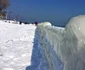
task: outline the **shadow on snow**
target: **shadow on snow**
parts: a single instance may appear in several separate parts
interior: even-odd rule
[[[34,42],[32,43],[34,43],[32,52],[31,61],[31,66],[27,66],[26,69],[27,70],[36,70],[36,69],[40,63],[40,58],[41,60],[42,56],[40,52],[40,48],[38,46],[38,42],[39,44],[38,39],[37,30],[36,28],[35,33]]]

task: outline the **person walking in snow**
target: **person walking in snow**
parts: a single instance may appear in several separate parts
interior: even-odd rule
[[[35,22],[35,26],[39,25],[38,24],[38,22]]]
[[[19,24],[21,25],[22,23],[20,20]]]

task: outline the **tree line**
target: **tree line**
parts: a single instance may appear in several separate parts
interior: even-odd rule
[[[0,17],[5,17],[6,15],[6,10],[10,5],[9,0],[0,0]]]
[[[13,19],[18,20],[22,20],[24,18],[19,15],[16,15],[15,18],[11,18],[14,17],[12,12],[10,11],[7,12],[6,10],[10,5],[10,4],[9,0],[0,0],[0,19],[8,19],[9,20]]]

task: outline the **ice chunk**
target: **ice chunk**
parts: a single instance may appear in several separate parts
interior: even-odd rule
[[[77,38],[84,37],[85,37],[85,15],[82,15],[72,18],[66,26],[67,31],[72,30],[70,32],[74,33],[77,37]]]
[[[82,15],[75,17],[70,20],[66,27],[67,34],[69,34],[68,37],[77,39],[75,40],[72,41],[75,42],[76,49],[75,49],[78,54],[78,56],[81,60],[82,59],[83,62],[85,62],[85,15]]]
[[[41,34],[40,34],[41,36],[41,42],[44,42],[41,44],[44,44],[46,42],[46,45],[47,43],[46,41],[48,41],[48,42],[51,46],[51,47],[59,59],[60,61],[64,63],[64,69],[62,70],[85,70],[85,15],[82,15],[72,18],[66,26],[65,29],[61,30],[60,31],[57,27],[56,29],[52,26],[47,23],[47,27],[46,25],[45,27],[46,23],[42,23],[39,25],[41,32],[40,30]],[[49,46],[46,46],[47,49]],[[44,40],[44,38],[46,38],[45,41]],[[52,60],[54,60],[53,58]]]
[[[43,22],[37,25],[39,26],[43,26],[43,27],[47,26],[51,26],[51,23],[49,22]]]

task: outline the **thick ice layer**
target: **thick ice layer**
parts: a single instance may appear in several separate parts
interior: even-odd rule
[[[57,26],[57,28],[50,25],[47,25],[48,23],[46,22],[46,27],[44,22],[44,26],[43,23],[39,24],[38,27],[40,33],[41,43],[46,47],[44,47],[46,52],[48,52],[50,53],[46,53],[46,56],[48,60],[50,68],[50,70],[56,70],[60,66],[54,65],[56,64],[52,61],[56,60],[52,57],[59,58],[59,59],[63,64],[64,62],[64,70],[85,70],[85,31],[84,33],[85,27],[85,15],[82,15],[72,18],[66,26],[64,30],[64,28],[58,28]],[[49,45],[46,45],[47,41],[51,46],[51,50],[49,51]],[[54,55],[51,51],[52,50],[54,51],[56,55]],[[52,53],[54,56],[51,56]],[[49,58],[47,57],[50,56]],[[48,50],[46,50],[47,48]]]
[[[57,69],[57,70],[63,70],[63,63],[60,61],[60,59],[58,59],[58,57],[57,57],[55,52],[59,52],[59,50],[58,51],[56,51],[56,48],[58,48],[57,45],[59,45],[62,37],[62,32],[63,32],[64,28],[56,27],[55,26],[51,26],[51,24],[49,22],[48,23],[47,22],[46,23],[44,22],[44,26],[43,23],[42,23],[38,25],[39,34],[41,35],[39,37],[40,37],[40,40],[43,48],[44,48],[44,51],[46,55],[46,57],[49,64],[49,68],[50,68],[50,70],[56,70]],[[49,24],[48,26],[47,24]],[[57,42],[56,40],[58,40]],[[45,24],[46,24],[46,25]],[[58,34],[57,34],[58,33]],[[56,46],[56,47],[55,47]]]
[[[81,15],[76,17],[75,17],[70,20],[65,29],[66,29],[66,40],[68,41],[68,45],[66,42],[66,46],[69,47],[70,55],[69,53],[70,56],[68,57],[70,57],[68,61],[70,63],[65,66],[69,66],[71,69],[72,70],[85,70],[85,15]],[[68,70],[70,68],[66,69]]]

